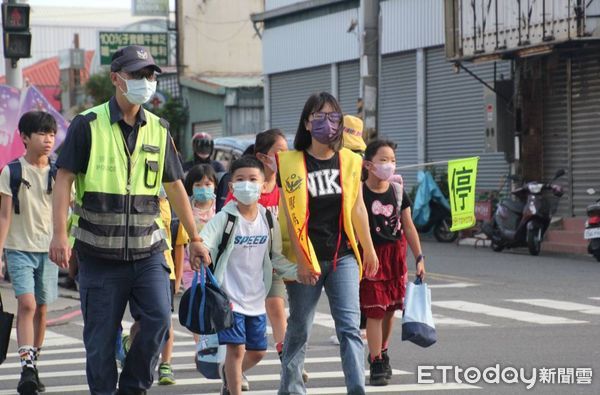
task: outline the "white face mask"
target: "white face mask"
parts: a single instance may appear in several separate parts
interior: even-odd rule
[[[149,81],[145,78],[138,80],[128,80],[117,74],[120,78],[126,82],[127,88],[127,92],[122,90],[123,94],[127,100],[131,103],[135,105],[140,105],[145,103],[149,101],[154,94],[156,90],[157,85],[157,81]]]

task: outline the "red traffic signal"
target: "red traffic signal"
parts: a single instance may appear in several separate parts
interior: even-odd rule
[[[31,34],[29,31],[30,6],[26,4],[8,4],[4,3],[2,6],[2,22],[3,26],[4,58],[13,59],[27,58],[31,57],[30,51],[31,49]]]
[[[27,4],[8,4],[4,3],[6,4],[2,4],[2,22],[4,31],[28,31],[29,29],[30,6]]]

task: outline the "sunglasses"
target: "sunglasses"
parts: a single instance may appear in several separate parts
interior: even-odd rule
[[[130,79],[137,80],[146,79],[149,81],[155,81],[156,79],[156,75],[154,71],[146,69],[142,69],[134,72],[124,72],[129,78]]]
[[[314,120],[322,120],[326,118],[331,122],[338,123],[342,120],[342,114],[338,112],[313,112],[312,115]]]

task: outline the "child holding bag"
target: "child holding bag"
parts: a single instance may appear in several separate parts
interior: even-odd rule
[[[378,386],[387,385],[392,375],[387,349],[393,326],[395,310],[402,310],[407,278],[406,251],[406,242],[410,247],[416,261],[416,276],[424,279],[425,267],[419,237],[411,218],[410,200],[400,184],[390,180],[394,174],[396,166],[395,153],[396,143],[384,140],[375,140],[367,146],[364,157],[363,186],[363,198],[368,212],[371,235],[380,264],[379,269],[373,277],[363,277],[360,287],[360,296],[361,310],[367,318],[367,337],[369,350],[370,378],[370,385]]]

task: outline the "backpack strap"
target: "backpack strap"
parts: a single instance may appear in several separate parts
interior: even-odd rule
[[[55,163],[49,158],[48,159],[48,163],[50,167],[47,184],[47,194],[51,194],[53,189],[53,182],[56,178],[57,173],[58,169]]]
[[[22,181],[22,166],[18,158],[8,164],[9,169],[10,177],[9,185],[12,196],[12,203],[14,210],[15,214],[20,214],[20,207],[18,195],[19,191]]]
[[[236,220],[236,216],[232,214],[228,213],[227,222],[222,236],[221,241],[218,247],[218,251],[217,256],[212,265],[214,271],[219,260],[226,248],[233,230]]]
[[[269,228],[270,237],[269,240],[269,258],[272,259],[272,246],[274,222],[272,214],[270,210],[266,208],[266,217]]]
[[[396,212],[398,224],[401,226],[401,209],[403,198],[403,188],[402,184],[395,182],[390,182],[395,194],[397,203]],[[392,233],[393,236],[396,236],[397,232],[400,229],[397,225],[396,227]]]

